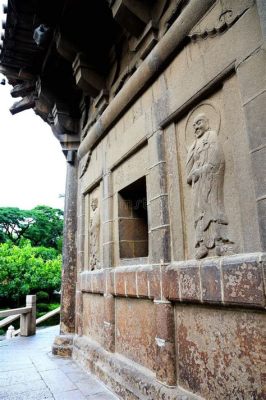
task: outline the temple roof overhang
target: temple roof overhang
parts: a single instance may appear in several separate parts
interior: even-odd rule
[[[10,110],[12,114],[31,108],[46,122],[50,125],[54,133],[61,143],[64,151],[76,149],[79,143],[79,135],[82,111],[91,97],[95,97],[104,86],[104,79],[112,61],[112,48],[117,29],[109,4],[104,0],[91,1],[75,0],[9,0],[4,9],[6,20],[2,24],[3,29],[0,59],[0,72],[4,74],[13,88],[11,92],[12,97],[22,99],[15,102]]]

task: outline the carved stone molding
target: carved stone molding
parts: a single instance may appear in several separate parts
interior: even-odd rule
[[[197,40],[206,38],[211,37],[223,32],[232,26],[243,14],[246,10],[253,6],[255,0],[243,0],[239,1],[231,0],[219,0],[215,5],[208,13],[190,32],[189,37],[193,40]]]

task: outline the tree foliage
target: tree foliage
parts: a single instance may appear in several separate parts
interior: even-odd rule
[[[33,221],[32,217],[30,212],[25,210],[20,210],[19,208],[11,207],[2,207],[0,210],[0,241],[3,243],[10,239],[14,244],[19,243],[20,240],[29,228]]]
[[[2,244],[0,244],[0,304],[2,299],[5,303],[8,299],[18,302],[28,294],[33,294],[41,290],[51,293],[55,290],[59,290],[61,281],[61,271],[62,257],[52,247],[51,249],[40,247],[33,247],[29,241],[20,247],[15,245],[10,242]]]
[[[5,207],[0,208],[0,242],[4,243],[8,240],[12,241],[15,244],[19,244],[23,238],[30,240],[33,246],[42,246],[55,248],[61,252],[62,235],[63,231],[63,210],[53,208],[46,206],[38,206],[30,210],[20,210],[19,208]]]

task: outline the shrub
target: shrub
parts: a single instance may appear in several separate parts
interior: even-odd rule
[[[45,312],[45,313],[49,311],[50,311],[49,308],[49,304],[44,303],[40,303],[38,304],[37,305],[37,311],[40,312]]]
[[[40,291],[36,293],[37,301],[38,302],[49,302],[49,294],[47,292],[43,291]]]
[[[61,282],[61,271],[62,257],[55,252],[45,252],[43,249],[33,248],[29,242],[25,242],[22,248],[9,243],[0,244],[0,302],[7,300],[15,302],[18,304],[25,301],[25,295],[32,294],[42,291],[52,294],[54,290],[59,290]],[[45,253],[44,259],[41,257]],[[46,255],[49,253],[49,257]]]

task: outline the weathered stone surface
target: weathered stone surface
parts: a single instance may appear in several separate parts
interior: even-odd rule
[[[104,310],[104,299],[103,295],[83,293],[83,334],[90,337],[102,345],[104,345],[104,323],[105,319]]]
[[[175,334],[174,309],[173,305],[169,302],[165,301],[155,301],[156,329],[156,335],[155,339],[156,345],[156,378],[161,382],[166,384],[170,386],[175,386],[177,381],[176,372],[176,365],[175,342]]]
[[[195,400],[199,398],[179,387],[171,388],[161,384],[153,378],[153,374],[144,368],[139,368],[138,364],[116,354],[111,354],[105,351],[96,344],[85,337],[75,338],[74,352],[73,357],[83,366],[90,367],[91,371],[98,376],[121,398],[132,400],[137,400],[144,397],[151,399],[155,399],[166,398],[170,400]]]
[[[180,269],[179,273],[180,283],[180,295],[182,300],[189,301],[193,301],[198,300],[198,302],[201,298],[200,277],[200,272],[199,265],[194,263],[194,266],[192,262],[192,264]]]
[[[261,264],[256,260],[248,259],[248,258],[241,263],[237,263],[233,264],[233,259],[232,264],[224,262],[222,265],[223,275],[224,297],[225,303],[237,303],[250,304],[254,306],[258,304],[260,305],[265,304],[265,298],[263,288],[263,278]]]
[[[201,264],[200,271],[201,277],[202,297],[202,301],[210,302],[222,302],[221,276],[220,263],[215,262],[206,260]]]
[[[184,307],[176,306],[176,344],[178,348],[177,360],[178,360],[179,381],[182,386],[206,398],[219,399],[224,399],[232,396],[237,399],[250,398],[262,399],[265,395],[263,387],[264,366],[263,351],[266,332],[265,327],[265,315],[258,313],[245,312],[197,307]]]
[[[116,300],[116,352],[121,354],[138,363],[152,370],[156,370],[155,326],[155,322],[152,316],[154,312],[154,307],[152,302],[147,300],[126,299],[118,298]]]

